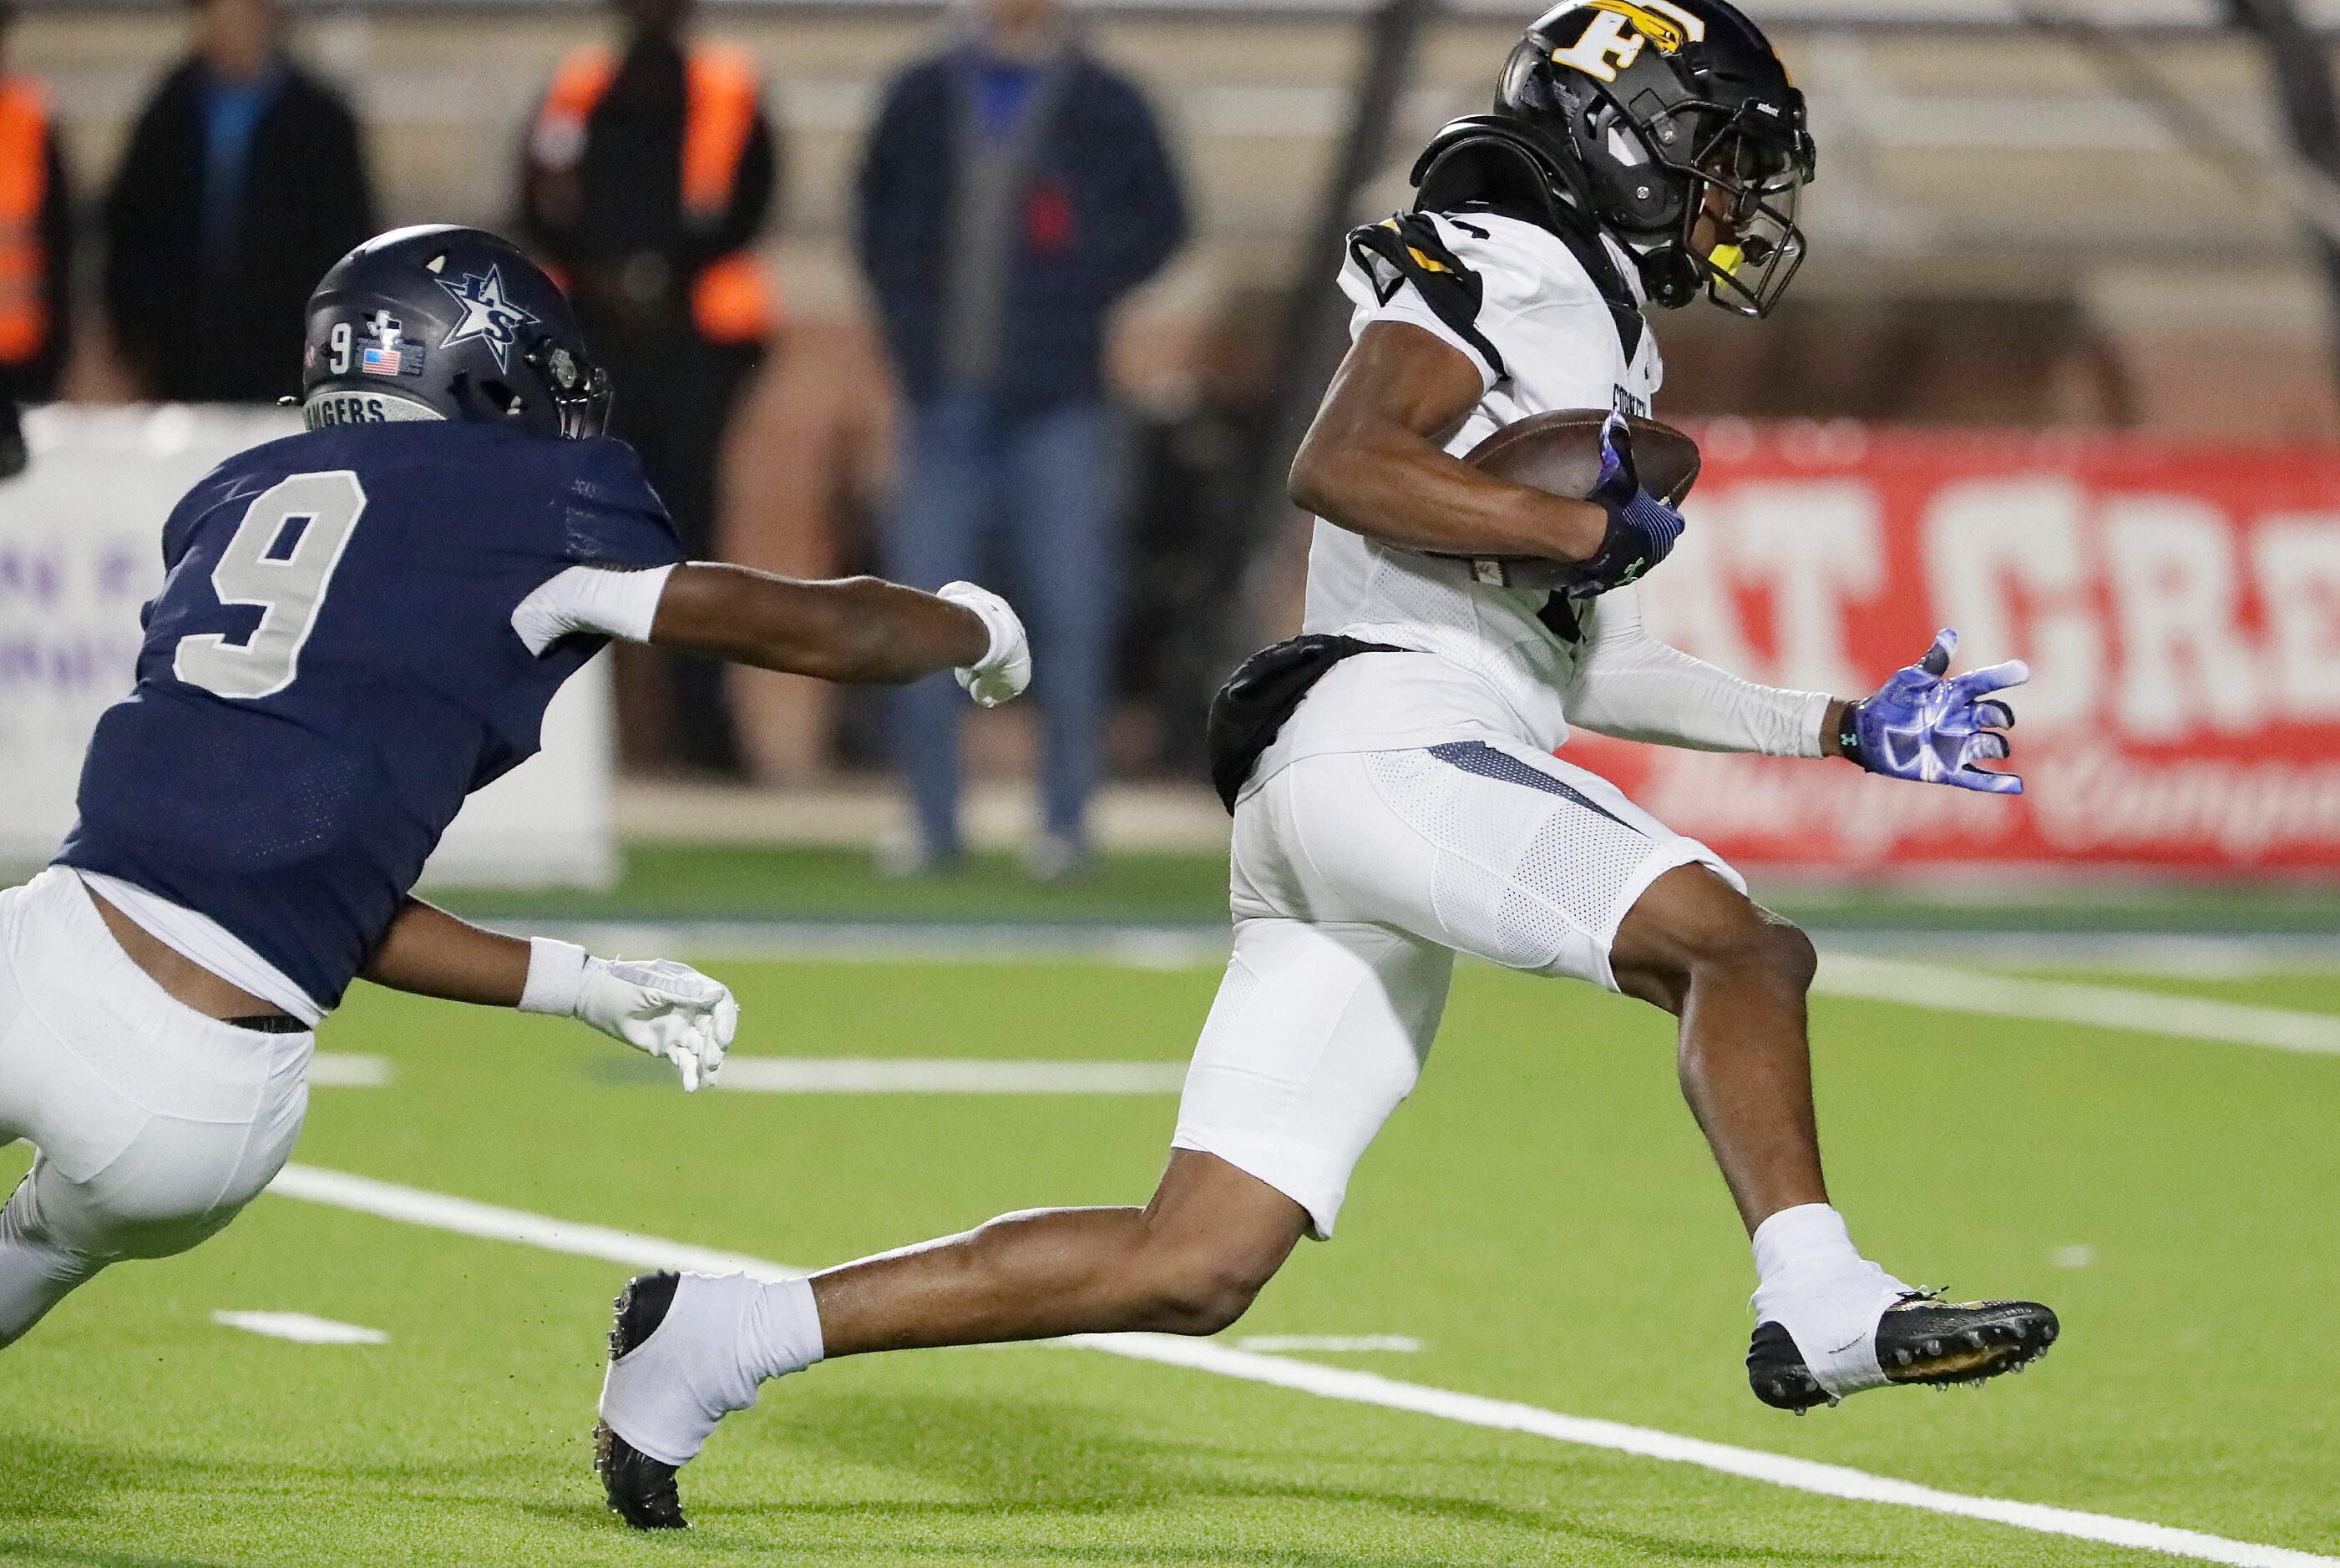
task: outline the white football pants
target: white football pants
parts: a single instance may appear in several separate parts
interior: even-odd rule
[[[1468,952],[1515,970],[1617,988],[1609,956],[1621,922],[1655,878],[1681,864],[1703,864],[1744,891],[1737,873],[1705,846],[1671,831],[1601,777],[1505,736],[1478,735],[1431,745],[1305,756],[1284,766],[1237,804],[1232,841],[1234,953],[1189,1069],[1173,1145],[1222,1158],[1303,1205],[1319,1238],[1331,1235],[1353,1166],[1418,1079],[1443,1010],[1454,952]]]
[[[35,1164],[0,1212],[0,1347],[15,1341],[67,1293],[111,1262],[182,1253],[216,1232],[268,1184],[290,1155],[304,1115],[312,1033],[258,1033],[208,1019],[173,999],[121,950],[76,876],[54,866],[24,886],[0,891],[0,1144],[27,1139],[38,1150]]]

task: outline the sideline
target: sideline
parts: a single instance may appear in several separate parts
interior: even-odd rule
[[[1135,1334],[1074,1336],[1058,1344],[1183,1367],[1348,1402],[1415,1412],[1461,1423],[1700,1467],[1816,1494],[1891,1504],[2245,1568],[2340,1568],[2340,1558],[2235,1540],[2166,1525],[2040,1504],[1953,1493],[1858,1470],[1465,1394],[1195,1339]],[[474,1237],[509,1241],[642,1267],[739,1271],[769,1280],[800,1276],[804,1271],[753,1257],[597,1226],[585,1225],[297,1163],[285,1168],[268,1189],[276,1194]]]

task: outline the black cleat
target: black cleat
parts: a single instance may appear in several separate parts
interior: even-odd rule
[[[1885,1312],[1875,1333],[1879,1364],[1889,1384],[1975,1385],[2003,1373],[2018,1372],[2047,1352],[2060,1330],[2053,1310],[2034,1302],[1997,1300],[1951,1304],[1928,1293],[1912,1292]],[[1770,1406],[1797,1413],[1838,1401],[1815,1380],[1784,1325],[1765,1320],[1755,1330],[1747,1360],[1750,1381],[1756,1396]]]
[[[637,1450],[601,1420],[595,1427],[595,1470],[601,1479],[610,1507],[632,1527],[644,1530],[689,1528],[676,1487],[678,1469]],[[670,1270],[635,1277],[625,1287],[615,1302],[615,1320],[609,1337],[610,1356],[613,1362],[640,1346],[662,1323],[679,1283],[679,1276]]]

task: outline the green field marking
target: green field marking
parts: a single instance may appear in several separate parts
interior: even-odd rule
[[[778,1386],[692,1468],[700,1528],[681,1543],[630,1540],[602,1514],[583,1465],[609,1298],[630,1269],[272,1200],[186,1257],[111,1270],[0,1359],[0,1556],[46,1562],[339,1564],[668,1562],[1247,1563],[2143,1563],[2173,1559],[1786,1492],[1729,1477],[1084,1355],[965,1351],[848,1360]],[[1408,1335],[1407,1381],[1852,1467],[1964,1494],[2007,1494],[2334,1555],[2340,1546],[2329,1455],[2340,1449],[2340,1349],[2305,1327],[2340,1288],[2330,1214],[2340,1182],[2340,1062],[1823,996],[1813,1002],[1816,1060],[1833,1192],[1869,1252],[1912,1280],[2054,1303],[2067,1334],[2038,1370],[1971,1395],[1879,1392],[1799,1422],[1761,1408],[1745,1391],[1746,1245],[1674,1084],[1668,1021],[1622,999],[1468,965],[1423,1085],[1360,1169],[1334,1242],[1304,1248],[1235,1333]],[[437,1005],[361,986],[322,1032],[326,1048],[388,1059],[388,1086],[314,1096],[302,1162],[752,1256],[821,1265],[1037,1204],[1141,1201],[1159,1169],[1175,1110],[1164,1098],[698,1095],[589,1070],[630,1055],[570,1023]],[[1035,963],[720,962],[748,1005],[743,1050],[787,1055],[1181,1060],[1211,1001],[1215,972]],[[299,1311],[389,1333],[386,1346],[330,1348],[265,1340],[210,1323],[214,1310]]]
[[[639,843],[627,846],[622,881],[607,893],[447,889],[431,896],[463,913],[506,918],[813,918],[848,920],[1225,922],[1229,877],[1225,854],[1115,853],[1098,855],[1089,874],[1064,884],[1041,884],[1026,876],[1016,856],[999,852],[973,852],[948,873],[904,879],[880,875],[868,851],[812,846]]]

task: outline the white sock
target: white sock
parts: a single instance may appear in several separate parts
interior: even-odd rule
[[[644,1342],[610,1366],[600,1406],[601,1416],[628,1443],[656,1460],[678,1465],[694,1458],[722,1415],[755,1405],[760,1381],[801,1369],[822,1360],[824,1350],[812,1288],[806,1279],[761,1283],[740,1274],[714,1277],[685,1273],[662,1323]]]
[[[1808,1204],[1776,1212],[1759,1226],[1752,1241],[1760,1284],[1752,1300],[1759,1322],[1778,1322],[1787,1330],[1819,1386],[1835,1397],[1887,1383],[1876,1356],[1875,1331],[1882,1314],[1909,1290],[1901,1282],[1862,1257],[1852,1245],[1843,1218],[1829,1204]]]
[[[741,1322],[740,1356],[744,1368],[759,1382],[805,1369],[825,1358],[825,1346],[814,1294],[808,1277],[759,1284],[755,1299]]]
[[[1858,1267],[1863,1260],[1850,1240],[1843,1217],[1829,1205],[1814,1202],[1776,1211],[1760,1225],[1751,1239],[1759,1279],[1767,1284],[1791,1272],[1829,1272]]]

